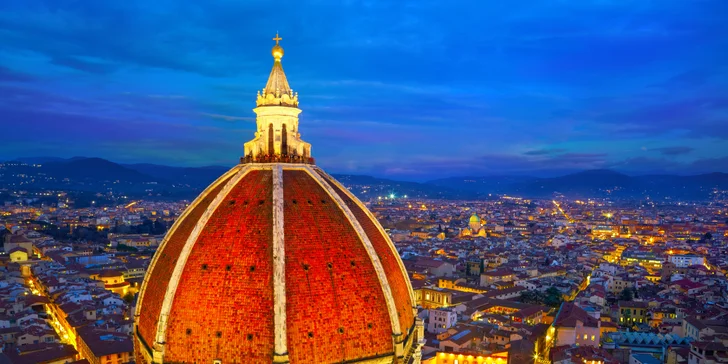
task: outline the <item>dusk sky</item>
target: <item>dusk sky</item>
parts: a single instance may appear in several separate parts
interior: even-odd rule
[[[368,174],[398,179],[423,180],[436,177],[523,174],[546,176],[603,167],[632,174],[728,172],[728,0],[577,0],[487,1],[400,0],[338,1],[154,0],[94,1],[24,0],[0,2],[0,159],[36,156],[93,156],[123,163],[143,162],[182,166],[233,165],[243,153],[243,143],[253,138],[255,93],[264,87],[273,62],[270,51],[277,30],[285,51],[283,66],[293,90],[299,92],[301,113],[300,132],[320,166],[334,173]]]

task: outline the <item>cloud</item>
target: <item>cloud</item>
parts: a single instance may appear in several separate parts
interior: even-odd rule
[[[716,138],[728,138],[728,123],[723,122],[728,116],[728,97],[716,94],[690,97],[675,100],[667,99],[658,100],[648,99],[643,102],[629,104],[618,98],[608,100],[593,108],[596,112],[592,119],[600,123],[611,124],[615,132],[637,136],[645,136],[666,134],[677,131],[683,132],[692,137],[703,138],[707,137]]]
[[[234,116],[218,114],[206,113],[200,113],[204,116],[214,119],[227,121],[231,122],[238,121],[255,121],[255,117],[248,117]]]
[[[446,176],[481,175],[504,175],[521,174],[552,175],[556,173],[567,173],[584,170],[604,168],[607,164],[607,155],[599,153],[569,153],[541,158],[534,158],[530,156],[505,154],[501,153],[454,157],[444,156],[403,156],[395,161],[380,162],[376,159],[369,160],[365,159],[359,160],[355,168],[349,168],[348,173],[368,173],[397,178],[410,176],[422,179],[434,178]],[[345,163],[333,163],[332,168]]]
[[[552,149],[541,149],[528,151],[523,154],[526,155],[536,156],[540,155],[549,155],[554,154],[561,153],[565,151],[564,149],[554,148]]]
[[[36,80],[36,78],[28,74],[21,72],[15,71],[7,67],[0,66],[0,82],[30,82]]]
[[[78,57],[68,56],[64,57],[60,56],[52,58],[52,63],[58,65],[65,66],[79,71],[100,74],[105,74],[113,72],[118,69],[118,66],[99,60],[91,60]]]
[[[651,162],[665,170],[708,168],[697,161],[724,158],[728,152],[720,143],[728,139],[728,97],[728,68],[721,61],[728,56],[726,40],[728,1],[702,0],[699,7],[680,0],[644,1],[637,6],[617,1],[530,1],[528,7],[504,7],[496,3],[470,0],[454,8],[448,2],[401,0],[287,2],[273,13],[267,1],[99,1],[67,3],[50,0],[0,2],[0,31],[3,35],[0,74],[0,128],[17,127],[23,141],[11,147],[21,156],[49,146],[86,155],[109,153],[115,148],[133,158],[168,159],[175,163],[225,160],[252,137],[256,91],[264,86],[272,61],[269,53],[275,31],[280,30],[286,52],[284,64],[290,85],[301,94],[301,137],[312,144],[318,161],[334,168],[403,175],[478,173],[488,174],[525,173],[544,174],[588,168],[645,168]],[[205,152],[194,157],[184,146],[199,145]],[[659,159],[643,160],[642,145]],[[142,144],[137,154],[123,149]],[[475,33],[470,24],[480,24]]]
[[[720,171],[724,172],[728,171],[728,157],[718,157],[716,158],[704,158],[695,160],[689,163],[689,170],[697,172],[706,173]]]
[[[686,146],[675,146],[671,147],[665,147],[649,149],[652,151],[656,151],[663,155],[670,156],[674,156],[688,154],[695,150],[695,148]]]

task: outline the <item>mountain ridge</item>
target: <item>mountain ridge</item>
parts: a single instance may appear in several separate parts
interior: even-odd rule
[[[582,171],[555,177],[515,176],[451,177],[422,182],[408,182],[366,175],[332,174],[362,198],[374,198],[391,194],[422,198],[471,199],[487,198],[502,194],[517,195],[525,197],[546,198],[561,194],[570,197],[594,197],[639,198],[644,196],[689,199],[709,199],[715,191],[728,191],[728,173],[716,172],[685,176],[667,174],[632,176],[614,170],[599,169]],[[3,167],[12,168],[11,173],[0,179],[0,185],[15,183],[10,176],[39,175],[33,187],[40,188],[80,188],[90,190],[102,190],[109,187],[134,191],[148,191],[150,183],[157,189],[183,190],[185,194],[192,194],[203,189],[230,168],[222,166],[178,167],[147,163],[122,164],[96,157],[75,157],[66,159],[51,157],[18,158],[13,162],[28,163]]]

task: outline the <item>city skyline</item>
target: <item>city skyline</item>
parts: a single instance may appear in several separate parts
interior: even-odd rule
[[[267,53],[278,30],[287,53],[282,61],[293,90],[301,93],[301,136],[312,144],[317,163],[333,172],[411,179],[468,175],[531,174],[546,176],[590,169],[608,168],[632,174],[728,172],[728,122],[728,99],[720,92],[728,87],[727,25],[719,23],[727,5],[721,1],[641,3],[638,7],[599,1],[555,5],[548,1],[534,1],[521,10],[473,2],[457,9],[419,2],[321,3],[311,6],[294,3],[271,12],[265,2],[248,4],[177,2],[173,4],[95,3],[60,6],[52,0],[0,5],[0,26],[6,47],[0,53],[0,112],[5,115],[0,126],[13,132],[0,154],[3,159],[33,156],[100,157],[123,163],[153,163],[182,166],[233,165],[243,153],[243,143],[253,137],[255,93],[264,86],[271,60],[260,55]]]

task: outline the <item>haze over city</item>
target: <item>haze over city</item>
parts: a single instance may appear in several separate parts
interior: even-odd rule
[[[320,165],[336,173],[365,174],[407,180],[424,180],[446,176],[523,174],[545,176],[602,168],[634,174],[659,173],[689,174],[728,171],[728,65],[728,2],[717,0],[693,1],[530,1],[520,4],[470,1],[456,5],[442,1],[298,2],[161,1],[71,2],[28,0],[0,3],[0,125],[6,131],[0,159],[46,156],[67,157],[80,156],[99,157],[122,163],[154,163],[178,166],[233,165],[242,154],[242,145],[255,129],[252,101],[269,73],[269,59],[259,56],[270,47],[270,38],[278,30],[287,49],[282,64],[302,102],[301,129]]]

